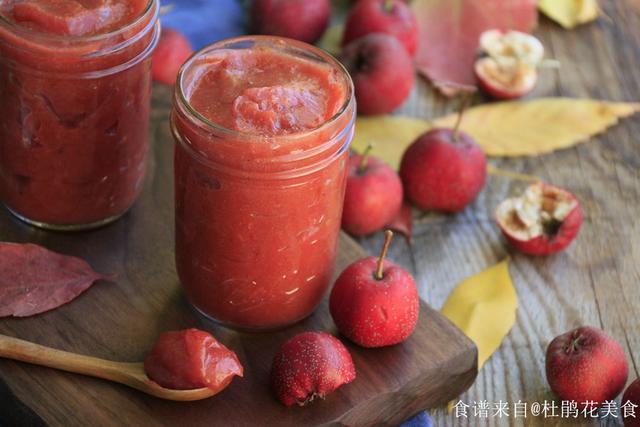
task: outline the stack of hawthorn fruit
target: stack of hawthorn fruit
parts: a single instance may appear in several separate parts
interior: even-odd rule
[[[385,258],[393,233],[388,230],[380,258],[368,257],[349,265],[335,281],[329,300],[330,313],[340,333],[355,344],[367,348],[395,345],[405,341],[414,331],[419,315],[419,297],[415,281],[406,270]],[[391,1],[378,11],[378,2],[360,1],[356,7],[363,10],[352,16],[345,42],[354,41],[345,47],[345,53],[351,52],[352,58],[344,58],[345,63],[351,61],[354,67],[369,68],[363,56],[374,55],[386,69],[378,78],[371,74],[372,85],[391,84],[387,90],[395,96],[390,105],[387,98],[362,100],[363,94],[370,90],[365,74],[360,80],[352,70],[356,84],[356,96],[362,112],[370,102],[369,113],[390,111],[403,102],[413,85],[413,66],[409,51],[416,51],[417,29],[410,11],[404,2]],[[356,371],[349,351],[338,338],[320,330],[298,334],[285,342],[274,356],[271,373],[271,384],[276,397],[285,405],[304,405],[335,390],[339,387],[355,380]],[[145,362],[145,369],[150,378],[164,386],[178,389],[207,387],[217,392],[225,388],[235,376],[243,376],[243,369],[236,355],[206,332],[190,329],[184,331],[166,332],[159,337]],[[253,27],[257,32],[285,36],[309,42],[315,42],[326,29],[330,14],[330,1],[289,1],[255,0],[252,10]],[[165,29],[154,57],[154,80],[170,84],[175,82],[179,66],[193,51],[186,38],[174,30]],[[401,62],[403,69],[397,82],[385,82],[390,66]],[[386,28],[397,28],[402,42],[389,35],[371,33]],[[402,200],[402,189],[399,183],[394,194]],[[365,167],[373,166],[377,160],[372,157]]]
[[[405,101],[413,86],[414,72],[412,57],[416,50],[418,37],[417,24],[408,6],[401,0],[360,0],[354,6],[347,20],[343,42],[344,47],[341,59],[354,80],[355,94],[359,112],[366,114],[378,114],[392,111]],[[415,282],[406,270],[384,258],[393,234],[387,230],[385,243],[380,258],[368,257],[347,267],[337,279],[330,296],[330,312],[338,329],[346,338],[363,347],[378,347],[398,344],[411,336],[417,322],[419,307],[419,298]],[[272,372],[272,384],[279,399],[287,405],[311,401],[317,394],[321,395],[355,379],[355,370],[345,347],[335,338],[327,334],[311,332],[298,335],[284,344],[274,360]],[[286,1],[258,0],[253,3],[251,16],[254,30],[260,33],[284,36],[314,43],[322,36],[329,22],[331,8],[329,1]],[[372,157],[352,156],[349,164],[350,176],[372,176],[371,185],[383,185],[370,194],[375,198],[380,195],[378,210],[371,210],[377,230],[385,225],[390,215],[396,215],[402,201],[402,187],[395,172],[382,162]],[[344,205],[359,205],[362,200],[355,200]],[[366,232],[376,231],[365,224]],[[314,384],[310,389],[299,384]],[[330,366],[338,360],[341,366]],[[361,219],[356,211],[356,223]],[[388,205],[387,195],[393,199]],[[348,198],[358,199],[357,195]]]
[[[342,221],[342,229],[355,236],[364,236],[383,229],[401,215],[404,199],[422,210],[433,210],[453,213],[461,211],[473,201],[484,187],[487,171],[485,154],[472,138],[456,128],[452,129],[433,129],[418,138],[405,152],[399,174],[383,161],[367,153],[352,155],[349,161],[347,186]],[[419,38],[418,26],[410,8],[403,0],[355,0],[346,18],[340,58],[352,76],[359,114],[380,114],[392,112],[405,101],[413,86],[415,73],[413,61]],[[543,255],[566,248],[577,234],[582,220],[582,211],[576,198],[567,191],[548,184],[536,183],[520,197],[507,200],[496,210],[496,218],[502,231],[515,248],[525,253]],[[493,97],[512,98],[524,95],[533,88],[537,79],[537,68],[543,61],[544,49],[536,37],[516,32],[503,33],[495,30],[486,32],[481,38],[479,48],[482,53],[476,62],[475,71],[484,90]],[[330,20],[331,6],[329,0],[308,1],[288,0],[257,0],[252,3],[251,16],[252,29],[258,33],[288,37],[312,43],[321,38]]]
[[[393,111],[403,103],[411,91],[414,81],[414,73],[413,57],[416,51],[418,42],[418,30],[417,23],[408,5],[402,0],[357,0],[348,15],[342,42],[343,48],[340,59],[352,76],[359,114],[381,114]],[[326,29],[330,19],[331,6],[329,0],[302,1],[258,0],[253,3],[251,14],[252,27],[258,33],[288,37],[311,43],[318,41]]]
[[[366,348],[382,347],[398,344],[406,340],[414,330],[419,316],[419,296],[415,282],[408,272],[385,258],[393,233],[387,230],[385,243],[379,258],[369,257],[355,262],[346,268],[335,282],[329,301],[330,313],[340,333],[359,346]],[[287,406],[297,404],[303,406],[318,397],[322,398],[339,387],[356,379],[356,371],[350,353],[339,339],[323,331],[312,331],[298,334],[286,341],[280,348],[273,360],[271,372],[271,386],[278,399]],[[145,361],[145,371],[150,378],[162,386],[174,389],[189,389],[208,387],[217,393],[227,387],[235,376],[243,376],[243,368],[234,352],[226,348],[209,333],[195,329],[162,333]]]
[[[456,213],[472,203],[484,187],[487,171],[485,154],[472,138],[458,129],[459,121],[453,129],[432,129],[418,138],[404,153],[399,174],[383,161],[367,152],[350,156],[342,226],[351,235],[362,236],[381,230],[396,219],[405,199],[419,209]],[[404,0],[354,0],[346,21],[340,59],[352,76],[359,114],[386,114],[398,108],[408,97],[414,82],[413,58],[418,44],[418,26],[410,9]],[[384,259],[392,234],[388,230],[380,258],[369,257],[352,264],[337,279],[330,296],[330,312],[342,336],[363,347],[378,347],[397,344],[407,339],[412,333],[418,319],[419,299],[414,280],[406,270]],[[623,346],[598,328],[582,327],[557,337],[549,344],[546,357],[547,378],[553,392],[561,399],[597,405],[615,398],[623,389],[629,373]],[[578,234],[584,216],[579,202],[569,191],[537,181],[519,197],[509,198],[499,205],[495,214],[498,225],[513,248],[529,255],[546,255],[565,249]],[[355,368],[347,348],[336,338],[324,332],[304,332],[285,342],[274,357],[271,375],[272,389],[284,405],[305,404],[355,379]],[[148,374],[163,385],[176,388],[209,387],[220,391],[237,375],[243,372],[237,357],[208,334],[201,331],[188,330],[162,334],[145,364]],[[534,37],[523,33],[492,30],[483,34],[479,41],[480,56],[473,67],[480,86],[488,96],[501,99],[518,98],[530,92],[537,82],[537,69],[543,62],[544,46]],[[249,14],[253,32],[292,38],[311,43],[318,41],[327,28],[331,13],[330,0],[254,0]],[[170,84],[174,83],[179,67],[193,51],[185,36],[166,28],[154,57],[154,79]],[[638,378],[624,393],[623,402],[640,403],[640,382]],[[210,362],[209,366],[180,362],[190,354],[200,354],[199,363]],[[626,418],[625,426],[640,426],[636,418]]]

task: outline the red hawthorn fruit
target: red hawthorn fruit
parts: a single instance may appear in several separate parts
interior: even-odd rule
[[[497,99],[512,99],[524,96],[533,90],[538,80],[538,73],[537,69],[544,57],[544,48],[540,40],[529,34],[517,31],[505,32],[495,29],[486,31],[481,34],[479,44],[483,55],[475,62],[474,71],[480,85],[484,92]]]
[[[170,85],[174,85],[180,69],[183,64],[193,53],[193,49],[188,39],[182,33],[170,28],[163,28],[159,42],[153,54],[152,65],[152,76],[153,80]]]
[[[496,220],[505,237],[514,248],[523,253],[534,255],[547,255],[564,249],[572,242],[579,232],[583,219],[583,213],[579,202],[573,194],[558,187],[543,183],[536,183],[527,188],[522,196],[510,198],[502,202],[498,207],[495,214]]]
[[[350,353],[340,340],[333,336],[324,332],[304,332],[291,338],[281,346],[274,358],[271,370],[271,386],[277,397],[284,405],[289,406],[296,404],[303,406],[311,402],[317,397],[323,398],[343,385],[352,382],[356,377],[356,372]]]
[[[415,75],[415,70],[411,58],[395,38],[381,33],[373,33],[360,38],[345,46],[341,56],[341,60],[353,79],[358,112],[362,114],[383,114],[391,112],[400,106],[409,95],[413,86]]]
[[[621,402],[621,408],[623,408],[619,413],[624,419],[624,427],[640,427],[640,378],[637,378],[628,386],[623,395]],[[627,417],[624,416],[624,406],[627,405],[629,412],[633,407],[633,413],[635,417],[629,413]],[[634,407],[631,405],[637,405]]]
[[[405,48],[412,58],[417,49],[419,35],[417,22],[410,7],[403,0],[360,0],[353,7],[347,16],[342,45],[346,45],[359,38],[372,33],[385,33],[397,39]]]
[[[482,90],[493,98],[498,99],[507,100],[520,98],[531,92],[536,86],[538,79],[538,74],[536,68],[524,67],[519,67],[512,71],[506,72],[500,67],[496,61],[490,58],[482,58],[477,60],[474,66],[474,71]]]
[[[547,380],[554,394],[562,400],[575,401],[579,404],[590,401],[600,404],[605,401],[614,399],[624,388],[628,374],[628,366],[623,348],[616,340],[598,328],[585,326],[572,330],[553,339],[547,348],[546,357],[546,372]]]
[[[387,230],[385,242],[380,258],[368,257],[349,265],[337,279],[330,296],[330,312],[339,331],[350,340],[363,347],[379,347],[397,344],[407,339],[414,331],[419,315],[419,296],[415,282],[411,274],[401,267],[384,259],[393,233]]]
[[[486,158],[484,152],[468,134],[454,129],[437,128],[429,131],[418,138],[404,153],[400,168],[400,175],[404,185],[405,195],[418,208],[424,210],[435,210],[449,212],[458,212],[474,201],[484,186],[486,179]]]
[[[386,163],[376,157],[369,155],[368,150],[362,155],[353,155],[349,157],[347,181],[342,219],[342,228],[349,233],[356,236],[363,236],[379,230],[394,219],[401,207],[403,198],[402,183],[397,173]]]
[[[321,38],[327,27],[330,19],[331,9],[330,0],[254,0],[251,10],[251,26],[257,33],[291,38],[309,43],[314,43]]]

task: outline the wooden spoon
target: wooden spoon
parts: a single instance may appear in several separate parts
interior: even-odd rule
[[[143,362],[128,363],[116,362],[73,353],[58,350],[8,336],[0,335],[0,357],[11,359],[100,378],[123,384],[159,398],[177,401],[193,401],[210,397],[216,393],[208,388],[202,388],[186,390],[179,390],[164,388],[148,378],[144,370]]]

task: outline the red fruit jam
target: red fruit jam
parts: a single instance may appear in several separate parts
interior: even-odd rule
[[[160,335],[151,352],[144,361],[144,368],[148,377],[163,387],[174,389],[192,389],[206,387],[218,392],[225,388],[232,380],[234,376],[243,376],[243,368],[234,352],[228,349],[207,332],[192,328],[187,330],[166,332]]]
[[[175,156],[176,208],[176,258],[178,274],[189,299],[204,314],[227,325],[250,329],[272,329],[293,323],[309,315],[321,300],[333,275],[344,193],[347,152],[353,133],[355,110],[351,80],[342,66],[331,56],[305,43],[273,37],[249,36],[219,42],[200,51],[181,70],[171,126],[177,141]]]
[[[0,197],[5,205],[20,218],[37,226],[62,230],[88,228],[105,224],[121,215],[133,204],[142,187],[148,143],[148,121],[150,105],[150,57],[158,37],[158,0],[0,0]]]

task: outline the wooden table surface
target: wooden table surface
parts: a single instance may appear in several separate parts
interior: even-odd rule
[[[344,341],[354,360],[358,379],[306,408],[286,408],[277,401],[269,390],[269,372],[272,358],[281,343],[301,331],[318,330],[338,334],[328,310],[326,298],[309,318],[286,329],[264,334],[240,333],[202,320],[187,303],[180,288],[174,265],[173,140],[168,122],[172,93],[168,86],[156,85],[153,92],[149,169],[142,194],[130,212],[109,226],[82,233],[59,233],[43,231],[23,224],[4,209],[0,209],[0,241],[37,243],[57,252],[82,257],[98,271],[117,274],[113,282],[100,281],[71,303],[33,317],[0,319],[0,333],[62,350],[123,362],[143,361],[160,332],[198,327],[209,331],[237,354],[244,367],[244,378],[235,380],[220,395],[197,402],[168,402],[123,386],[96,379],[0,358],[0,427],[13,427],[49,425],[53,427],[86,426],[186,426],[190,427],[239,426],[394,426],[424,409],[442,406],[468,388],[477,374],[477,354],[475,346],[462,332],[436,311],[422,303],[417,327],[411,337],[400,345],[379,349],[365,349]],[[343,233],[340,237],[336,273],[366,255],[363,248]]]
[[[413,254],[403,241],[396,239],[389,254],[392,259],[413,268],[422,298],[438,309],[458,282],[512,255],[511,272],[519,297],[516,323],[501,347],[485,365],[471,389],[460,398],[467,404],[482,400],[542,402],[553,398],[546,381],[544,362],[546,346],[553,337],[579,325],[591,325],[603,328],[623,344],[630,364],[630,381],[639,376],[640,356],[640,156],[640,115],[636,115],[586,144],[543,156],[513,159],[489,159],[492,165],[537,176],[573,191],[585,207],[585,220],[578,238],[565,252],[545,258],[533,258],[513,253],[509,250],[493,220],[493,212],[500,200],[523,189],[526,184],[499,177],[489,177],[486,188],[474,204],[459,215],[427,215],[415,223]],[[634,9],[631,0],[601,0],[601,6],[610,19],[601,18],[596,22],[567,31],[543,17],[535,33],[543,41],[549,56],[561,61],[560,71],[544,71],[533,96],[567,96],[638,102],[640,98],[640,8]],[[454,110],[459,103],[436,95],[428,83],[420,78],[411,98],[398,113],[433,119]],[[534,419],[457,419],[442,409],[431,412],[435,426],[496,425],[600,425],[596,422]],[[373,254],[384,240],[381,232],[360,242]]]
[[[544,156],[515,159],[491,159],[491,165],[535,175],[572,190],[580,199],[585,209],[585,220],[579,237],[567,251],[547,258],[530,258],[509,251],[492,219],[492,213],[499,201],[523,188],[523,183],[490,176],[485,190],[473,205],[458,215],[431,214],[417,220],[414,231],[415,242],[412,250],[399,238],[391,245],[390,258],[413,269],[423,298],[438,309],[458,282],[512,255],[511,272],[521,301],[515,325],[501,347],[485,365],[471,389],[460,398],[467,404],[482,400],[540,402],[553,399],[545,379],[544,352],[548,343],[554,336],[580,325],[594,325],[605,329],[624,345],[630,364],[630,381],[638,376],[640,360],[640,224],[636,219],[640,206],[640,116],[636,115],[586,144]],[[550,56],[562,61],[561,71],[545,71],[533,96],[560,96],[587,97],[619,101],[640,101],[640,10],[630,5],[638,0],[601,0],[601,6],[609,17],[567,32],[543,17],[536,33],[543,41]],[[427,118],[437,117],[453,111],[458,103],[436,95],[428,83],[419,78],[410,99],[398,113]],[[586,422],[543,419],[456,419],[443,408],[431,412],[435,426],[496,425],[582,425]],[[377,252],[383,240],[382,232],[359,242],[371,253]]]
[[[0,427],[17,427],[47,424],[53,427],[86,426],[186,426],[190,427],[239,426],[394,426],[421,410],[445,404],[470,386],[477,374],[477,354],[475,346],[462,332],[436,311],[422,303],[417,327],[411,337],[402,344],[381,349],[365,349],[345,341],[356,366],[358,380],[305,408],[286,408],[277,401],[269,390],[269,373],[273,356],[282,342],[300,332],[314,330],[338,334],[329,312],[326,297],[312,316],[286,329],[262,334],[236,332],[203,320],[187,303],[180,288],[174,265],[173,140],[168,122],[172,93],[168,86],[156,85],[153,93],[149,171],[142,194],[130,212],[108,227],[82,233],[59,233],[43,231],[23,224],[4,209],[0,210],[0,241],[37,243],[57,252],[82,257],[98,271],[116,273],[117,279],[112,282],[100,281],[71,303],[33,317],[0,319],[0,333],[62,350],[123,362],[143,361],[160,332],[196,327],[209,331],[237,354],[244,367],[244,378],[235,380],[220,395],[197,402],[171,402],[155,398],[123,386],[96,379],[0,358]],[[342,232],[336,262],[336,273],[366,255],[362,247]]]

